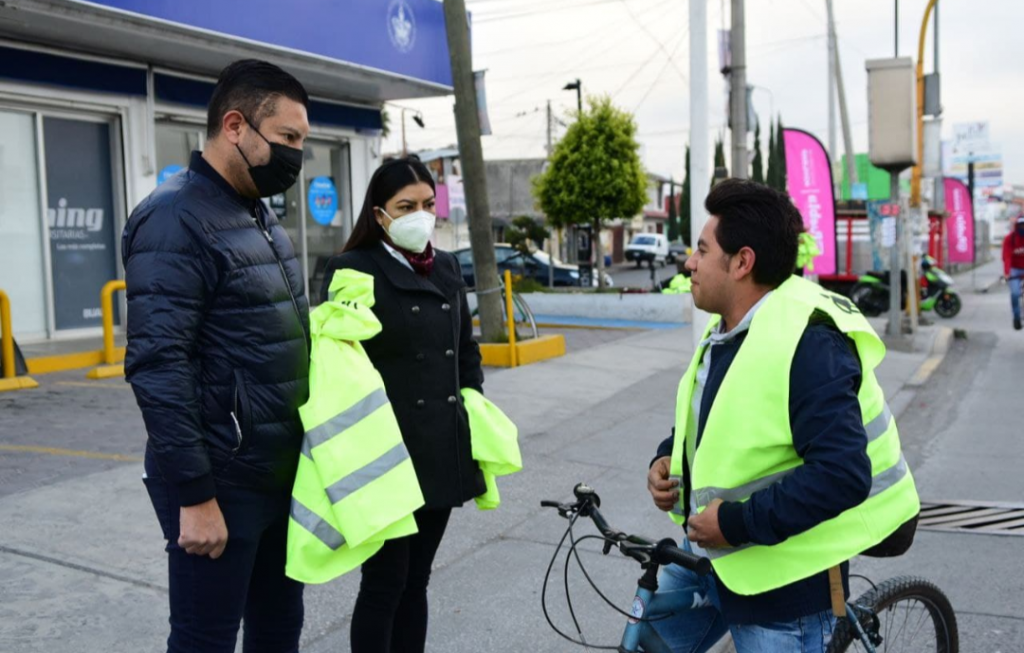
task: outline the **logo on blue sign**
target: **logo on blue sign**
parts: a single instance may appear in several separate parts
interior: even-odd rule
[[[411,51],[415,45],[417,30],[415,15],[406,0],[393,0],[389,5],[387,19],[388,23],[388,32],[392,42],[396,49],[403,54]]]
[[[167,166],[158,173],[157,185],[161,185],[171,177],[183,169],[181,165],[172,164]]]
[[[308,193],[308,206],[313,219],[320,224],[329,225],[333,222],[338,208],[338,194],[331,177],[322,176],[315,178],[311,181]]]

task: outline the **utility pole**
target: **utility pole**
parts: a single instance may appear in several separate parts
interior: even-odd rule
[[[443,4],[455,95],[455,117],[466,198],[482,336],[484,342],[501,342],[504,334],[504,325],[501,290],[497,272],[491,217],[488,201],[485,172],[480,135],[480,126],[469,39],[468,18],[464,0],[446,0]]]
[[[710,175],[709,163],[710,159],[707,45],[707,0],[689,0],[690,86],[690,129],[691,163],[690,178],[691,188],[690,199],[691,223],[690,244],[695,247],[707,220],[702,189]],[[708,323],[709,315],[693,306],[691,320],[694,349],[698,347]]]
[[[549,288],[554,288],[554,239],[555,231],[553,227],[549,225],[548,250],[549,259],[548,282]],[[547,118],[546,124],[547,138],[547,154],[549,161],[553,154],[553,128],[552,124],[553,120],[551,108],[551,101],[547,100],[546,114]]]
[[[744,0],[731,0],[731,59],[730,78],[731,98],[730,107],[732,131],[732,163],[733,177],[740,179],[748,179],[749,158],[747,148],[747,98],[745,52],[745,27]]]
[[[894,25],[894,58],[899,58],[899,0],[895,0]]]
[[[827,13],[828,67],[828,123],[829,153],[833,160],[833,170],[840,156],[837,149],[836,114],[836,99],[837,95],[836,84],[836,47],[834,25],[833,5],[832,0],[825,0]],[[835,180],[835,186],[836,196],[840,195],[838,191],[841,187],[841,181]]]
[[[840,54],[837,47],[835,53],[835,76],[839,98],[839,103],[846,159],[847,176],[851,185],[851,193],[854,184],[858,183],[855,162],[855,153],[853,147],[851,127],[842,72]],[[835,40],[834,23],[831,27]]]

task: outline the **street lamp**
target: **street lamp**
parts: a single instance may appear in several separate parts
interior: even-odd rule
[[[576,79],[575,81],[569,83],[564,86],[563,90],[574,90],[577,92],[578,110],[581,116],[582,114],[582,85],[580,79]]]

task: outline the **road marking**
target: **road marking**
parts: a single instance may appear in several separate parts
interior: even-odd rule
[[[103,388],[125,390],[129,390],[132,388],[128,384],[114,383],[86,382],[79,382],[62,381],[54,383],[55,385],[76,387],[99,388]]]
[[[143,462],[143,457],[85,451],[48,447],[0,444],[0,451],[5,451],[25,453],[35,453],[58,456],[66,456],[92,459],[118,461],[119,462]]]

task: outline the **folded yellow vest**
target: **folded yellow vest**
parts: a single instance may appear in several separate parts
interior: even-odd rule
[[[498,407],[477,391],[469,388],[463,388],[462,393],[464,403],[469,417],[473,457],[478,463],[483,473],[487,489],[484,494],[475,498],[476,506],[482,510],[494,510],[500,505],[500,496],[495,477],[509,475],[522,470],[522,459],[518,444],[518,431],[516,426]]]
[[[286,572],[289,577],[307,583],[324,583],[356,568],[377,552],[387,540],[417,533],[413,512],[425,504],[419,484],[381,378],[359,342],[376,336],[382,328],[373,311],[373,277],[352,270],[336,271],[330,287],[331,300],[321,305],[310,315],[312,339],[309,401],[299,409],[305,432],[293,493],[288,532]]]

